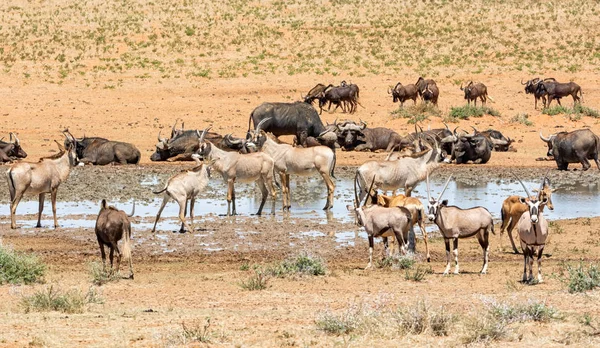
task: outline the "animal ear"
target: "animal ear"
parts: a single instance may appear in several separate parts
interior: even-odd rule
[[[548,198],[546,197],[545,196],[542,200],[542,204],[547,204],[548,202]]]
[[[448,200],[446,199],[442,201],[440,205],[441,206],[447,206],[448,204]]]
[[[527,199],[522,197],[519,198],[520,203],[525,204],[526,204]]]
[[[101,209],[106,209],[107,207],[107,203],[105,199],[102,199],[101,204]]]
[[[346,207],[348,211],[352,212],[356,211],[356,208],[355,207],[351,205],[347,205]]]

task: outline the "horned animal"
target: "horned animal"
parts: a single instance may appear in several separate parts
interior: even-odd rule
[[[67,142],[72,142],[76,148],[79,162],[86,164],[100,165],[115,164],[138,164],[141,158],[140,152],[133,144],[117,141],[112,141],[99,137],[76,139],[68,130],[65,130],[70,137],[65,140],[65,147]]]
[[[588,170],[591,166],[588,160],[593,159],[600,170],[599,152],[600,150],[600,138],[589,129],[580,129],[570,132],[561,132],[551,135],[546,139],[540,130],[540,138],[547,143],[548,149],[547,156],[553,156],[559,170],[567,170],[570,163],[581,163],[584,171]]]
[[[365,206],[369,197],[365,197],[365,201],[361,207],[358,196],[357,189],[358,174],[354,180],[354,186],[355,200],[353,206],[347,204],[347,209],[356,214],[358,225],[364,227],[368,236],[369,246],[369,262],[365,269],[369,269],[372,267],[374,240],[375,237],[382,237],[384,241],[384,252],[387,257],[388,251],[387,237],[394,236],[398,244],[398,250],[403,253],[406,251],[406,245],[412,218],[410,211],[403,207],[394,207],[388,208],[377,205]],[[373,177],[369,191],[373,188],[373,184],[375,181],[375,177]]]
[[[419,95],[423,101],[427,102],[431,102],[435,105],[437,105],[439,96],[439,90],[435,81],[431,79],[424,79],[423,77],[419,77],[419,78],[415,84],[417,88]]]
[[[463,88],[461,83],[460,91],[464,91],[464,97],[468,102],[469,106],[471,101],[475,101],[474,102],[475,107],[478,98],[480,99],[483,105],[485,105],[488,97],[487,91],[487,87],[482,83],[474,83],[471,81],[467,86]]]
[[[401,105],[399,106],[403,107],[404,102],[408,100],[412,100],[416,106],[416,101],[418,94],[417,87],[413,84],[402,85],[399,81],[394,88],[388,90],[388,94],[392,95],[394,103],[399,101]]]
[[[267,196],[271,193],[274,203],[277,193],[273,183],[274,161],[270,156],[263,152],[259,152],[244,154],[233,152],[227,152],[218,148],[205,138],[210,127],[204,130],[202,134],[198,133],[198,140],[199,144],[198,153],[201,159],[214,160],[213,169],[221,174],[228,187],[227,200],[228,206],[227,215],[237,215],[235,200],[236,202],[234,186],[236,182],[257,182],[262,194],[262,198],[259,209],[256,215],[261,215]],[[274,213],[274,204],[273,205],[272,213]]]
[[[163,200],[156,217],[152,232],[155,232],[158,221],[163,210],[168,202],[171,198],[177,202],[179,206],[179,218],[182,224],[179,232],[183,233],[187,230],[191,232],[194,231],[194,207],[196,196],[206,188],[210,178],[210,169],[211,163],[205,164],[199,161],[199,155],[193,153],[192,158],[196,160],[197,165],[193,168],[184,171],[171,177],[163,189],[159,191],[153,191],[154,194],[164,193]],[[188,206],[188,200],[191,226],[185,220],[186,211]]]
[[[325,146],[319,146],[304,148],[296,148],[288,144],[278,143],[271,134],[268,134],[261,130],[259,124],[253,135],[252,142],[262,150],[262,152],[274,159],[274,167],[276,172],[280,174],[283,200],[283,210],[289,210],[291,206],[290,183],[290,174],[305,176],[315,172],[319,173],[323,179],[327,188],[327,201],[324,210],[329,210],[333,205],[333,196],[335,188],[335,183],[333,182],[336,159],[335,151]],[[267,118],[260,123],[267,121]]]
[[[544,80],[537,84],[537,93],[547,95],[547,103],[546,107],[549,107],[552,101],[552,100],[556,100],[559,105],[561,105],[560,98],[565,97],[571,95],[573,99],[574,107],[577,102],[581,103],[583,99],[583,94],[582,90],[580,86],[574,82],[565,83],[561,83],[554,81],[548,81]]]
[[[409,247],[414,238],[414,225],[418,224],[422,234],[425,244],[427,261],[430,262],[430,255],[428,245],[428,236],[425,227],[425,220],[426,214],[424,206],[418,198],[412,197],[408,197],[400,194],[395,196],[377,195],[377,204],[384,207],[405,207],[411,214],[411,226],[410,230],[412,235],[409,239]]]
[[[483,250],[483,266],[481,270],[481,274],[486,274],[488,266],[489,246],[489,232],[494,233],[493,217],[488,210],[482,207],[476,207],[468,209],[464,209],[454,206],[448,206],[448,200],[440,201],[452,177],[450,176],[439,196],[435,199],[431,197],[429,181],[429,175],[427,175],[428,213],[428,219],[437,225],[444,239],[446,249],[447,263],[444,273],[445,276],[449,273],[451,266],[451,256],[450,241],[453,240],[453,246],[452,253],[454,257],[455,265],[455,274],[459,274],[458,253],[458,239],[471,237],[476,235],[480,245]]]
[[[537,253],[538,272],[537,279],[540,283],[543,281],[542,276],[541,259],[548,235],[549,231],[547,222],[543,215],[543,206],[548,203],[548,199],[537,200],[537,197],[531,195],[519,177],[514,174],[524,188],[526,195],[529,199],[521,197],[520,202],[528,205],[528,210],[523,213],[518,221],[517,228],[519,234],[520,242],[524,257],[524,263],[523,282],[531,282],[533,279],[533,258]],[[542,190],[546,178],[545,176],[539,190]],[[529,274],[527,277],[527,271],[529,267]]]
[[[118,274],[122,257],[129,261],[129,279],[134,279],[134,274],[132,265],[131,248],[131,223],[128,217],[133,217],[135,210],[135,202],[134,202],[131,214],[127,215],[124,211],[119,210],[112,206],[108,206],[106,200],[102,199],[100,211],[96,221],[95,230],[102,257],[103,269],[104,271],[106,261],[105,246],[109,246],[109,256],[112,275],[113,269],[113,260],[115,250],[117,254],[117,262],[116,271]],[[118,242],[122,239],[124,239],[122,246],[122,253],[118,247]]]
[[[4,162],[8,162],[15,158],[17,159],[26,158],[27,154],[20,145],[20,141],[15,133],[9,132],[10,137],[9,142],[5,142],[0,139],[0,163]]]
[[[60,153],[40,159],[38,163],[20,162],[12,165],[6,172],[10,196],[11,229],[17,229],[15,216],[17,207],[24,194],[39,195],[39,208],[38,219],[36,227],[41,227],[41,217],[44,204],[45,194],[50,192],[51,196],[54,223],[54,227],[58,229],[58,223],[56,215],[56,201],[58,188],[62,182],[66,181],[69,176],[71,167],[77,166],[78,162],[74,146],[70,145],[66,148],[57,141]]]
[[[534,95],[535,102],[534,106],[537,111],[537,104],[539,99],[541,99],[543,103],[543,107],[546,107],[547,100],[546,95],[547,95],[547,91],[543,89],[537,89],[539,83],[547,81],[552,81],[556,82],[555,78],[547,78],[543,79],[537,78],[529,80],[525,83],[521,80],[521,84],[525,86],[525,93]]]
[[[500,233],[501,239],[505,230],[507,231],[514,253],[519,255],[519,252],[515,244],[512,234],[513,229],[517,224],[522,214],[528,210],[527,204],[521,203],[521,199],[530,199],[534,198],[539,201],[545,200],[548,202],[539,209],[542,209],[547,206],[550,210],[554,210],[554,208],[551,197],[552,193],[555,189],[550,188],[550,182],[546,177],[541,190],[534,189],[533,191],[537,192],[537,196],[528,198],[515,195],[510,196],[503,201],[501,212],[501,219],[502,221]]]

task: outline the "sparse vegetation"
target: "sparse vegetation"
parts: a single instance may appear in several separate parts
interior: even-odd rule
[[[553,116],[561,114],[565,114],[572,120],[577,120],[584,116],[589,116],[595,118],[600,117],[600,113],[595,109],[582,105],[578,103],[572,108],[556,105],[552,107],[542,109],[542,113],[548,115]]]
[[[488,309],[491,315],[497,319],[507,323],[531,321],[544,322],[548,322],[548,321],[561,318],[560,312],[551,306],[547,306],[545,302],[535,301],[530,300],[525,304],[514,304],[493,302],[488,305]]]
[[[5,246],[0,245],[0,284],[29,284],[41,281],[45,273],[46,267],[44,263],[42,263],[36,255],[13,250]]]
[[[32,295],[28,296],[24,296],[21,300],[20,304],[25,313],[35,312],[56,311],[67,313],[83,313],[87,304],[100,304],[104,302],[98,295],[94,288],[90,288],[86,294],[77,289],[70,290],[65,292],[51,285],[41,290],[37,291]]]
[[[458,120],[467,120],[471,117],[481,117],[485,115],[500,116],[500,113],[496,110],[486,106],[476,106],[465,105],[458,107],[451,107],[447,120],[451,122],[455,122]]]
[[[422,102],[415,105],[401,107],[391,112],[392,118],[407,118],[409,124],[413,124],[421,122],[428,119],[432,116],[435,117],[439,117],[441,114],[440,110],[432,103],[422,103]]]
[[[486,315],[476,316],[467,318],[464,325],[464,334],[462,337],[463,344],[486,343],[500,340],[508,336],[508,332],[507,323],[491,315],[487,314]]]
[[[428,331],[435,336],[446,336],[451,328],[454,324],[454,316],[446,312],[443,306],[434,311],[425,301],[421,300],[406,309],[401,309],[394,313],[394,316],[399,328],[399,331],[405,334],[422,334]]]
[[[533,125],[533,123],[530,119],[529,121],[529,115],[525,113],[519,113],[511,118],[510,121],[512,123],[519,123],[529,127]]]
[[[405,272],[405,279],[417,282],[421,282],[421,281],[425,280],[427,274],[430,272],[428,267],[423,266],[420,265],[413,269],[406,269]]]
[[[254,274],[244,281],[241,281],[239,285],[242,289],[251,291],[258,290],[263,290],[267,288],[267,285],[269,277],[262,269],[258,268],[254,270]]]
[[[320,258],[312,256],[307,253],[302,253],[300,254],[289,258],[274,266],[268,268],[266,272],[267,273],[272,276],[283,278],[292,275],[297,275],[318,276],[326,274],[326,267],[324,261]]]
[[[411,269],[416,262],[413,256],[409,255],[402,255],[400,256],[389,256],[377,261],[378,268],[386,268],[399,269],[404,270]]]
[[[117,272],[111,273],[104,270],[102,264],[98,262],[91,262],[88,267],[89,267],[89,272],[92,279],[92,283],[95,285],[100,286],[110,282],[118,281],[121,277]]]
[[[185,340],[182,343],[186,344],[192,342],[210,343],[210,332],[211,321],[210,317],[207,317],[204,323],[196,322],[186,325],[185,322],[182,322],[182,336]]]
[[[600,287],[600,270],[597,264],[592,263],[586,267],[582,262],[577,265],[563,264],[558,277],[567,288],[570,293],[580,293]]]

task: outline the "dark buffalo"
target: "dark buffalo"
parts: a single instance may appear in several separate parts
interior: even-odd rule
[[[482,83],[474,83],[471,81],[467,86],[463,88],[461,83],[460,91],[464,91],[464,97],[468,102],[469,106],[471,101],[475,101],[474,102],[475,107],[478,98],[480,99],[483,105],[485,105],[488,97],[487,91],[487,87]]]
[[[325,127],[322,122],[316,110],[309,104],[302,102],[296,102],[292,103],[264,103],[254,109],[250,115],[248,127],[249,132],[252,122],[255,128],[262,120],[269,119],[263,123],[262,128],[265,132],[269,132],[276,136],[287,135],[295,135],[297,143],[304,147],[307,147],[307,138],[310,137],[320,140],[328,133],[334,131],[333,127]]]
[[[559,170],[567,170],[569,163],[581,163],[584,171],[589,169],[591,165],[587,159],[593,159],[600,170],[600,163],[598,159],[598,154],[600,146],[600,138],[589,129],[581,129],[570,132],[561,132],[551,135],[546,139],[540,130],[540,138],[547,143],[548,147],[547,156],[553,156],[557,164]]]
[[[475,135],[481,135],[487,138],[489,142],[491,142],[493,146],[493,150],[500,152],[505,152],[509,150],[509,148],[513,141],[509,138],[504,136],[501,132],[491,129],[481,132],[478,131],[475,127],[471,126],[472,127]]]
[[[452,155],[454,147],[454,141],[457,139],[453,136],[458,126],[453,132],[449,129],[447,124],[444,123],[445,128],[441,128],[433,129],[417,132],[415,128],[415,132],[410,134],[408,137],[410,142],[417,138],[419,134],[424,135],[429,135],[430,137],[426,136],[420,137],[431,146],[434,145],[431,137],[438,141],[444,157],[450,155]]]
[[[175,135],[171,139],[161,138],[159,131],[158,138],[158,142],[156,146],[156,151],[151,156],[151,161],[166,161],[171,158],[180,161],[192,161],[192,156],[199,148],[198,140],[199,138],[196,130],[183,130],[183,124],[181,129],[171,131]],[[234,137],[230,134],[223,136],[217,133],[211,132],[207,132],[206,139],[221,149],[228,151],[238,151],[242,153],[249,152],[244,139]]]
[[[427,102],[431,102],[435,105],[437,105],[439,96],[439,90],[435,81],[431,79],[425,79],[420,76],[415,85],[422,100]]]
[[[537,93],[542,94],[546,94],[548,101],[546,107],[549,107],[552,101],[552,100],[556,100],[559,105],[561,105],[560,98],[565,97],[571,95],[575,104],[583,100],[583,96],[581,88],[579,85],[573,82],[565,83],[561,83],[554,81],[543,81],[537,84]],[[579,94],[581,98],[577,95]]]
[[[338,141],[344,150],[365,151],[370,151],[383,150],[390,151],[397,147],[402,148],[410,144],[397,133],[390,129],[381,127],[373,128],[367,128],[367,124],[361,121],[360,125],[350,121],[346,121],[338,126]]]
[[[535,102],[534,106],[537,111],[537,104],[539,99],[541,99],[545,108],[547,103],[546,96],[547,92],[545,90],[537,88],[539,83],[543,81],[557,81],[553,78],[547,78],[545,79],[536,78],[529,80],[525,83],[521,82],[522,85],[525,85],[525,94],[534,94]]]
[[[469,162],[484,164],[488,162],[491,157],[492,149],[493,145],[487,138],[481,135],[456,135],[456,140],[454,143],[454,151],[452,157],[456,162],[456,164],[465,164]]]
[[[20,145],[20,141],[17,136],[17,135],[11,132],[9,133],[10,137],[9,142],[5,142],[0,139],[0,162],[8,162],[13,159],[17,159],[26,158],[27,154]]]
[[[388,94],[391,94],[393,98],[393,102],[400,102],[402,107],[405,101],[409,100],[413,100],[414,104],[416,104],[416,100],[418,95],[417,87],[413,84],[403,85],[399,81],[394,88],[390,90],[388,90]]]
[[[75,146],[79,162],[86,164],[103,165],[112,164],[138,164],[141,158],[140,152],[133,144],[116,141],[111,141],[104,138],[94,137],[84,137],[80,139],[75,138],[71,133],[66,130],[70,137],[65,140],[65,148],[68,143]]]

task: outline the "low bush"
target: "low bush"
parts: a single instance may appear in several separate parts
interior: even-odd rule
[[[455,122],[458,120],[467,120],[471,117],[481,117],[487,114],[493,116],[500,116],[500,113],[496,110],[492,108],[485,106],[477,106],[465,105],[458,107],[451,107],[448,117],[448,120]]]
[[[33,254],[15,251],[5,246],[0,246],[0,284],[30,284],[36,282],[41,282],[46,270],[45,264],[41,262],[37,256]]]
[[[77,289],[75,289],[64,292],[52,285],[42,290],[37,291],[32,295],[23,297],[20,304],[25,313],[51,311],[57,311],[67,313],[83,313],[86,305],[95,303],[100,305],[103,301],[94,289],[90,288],[86,294]]]

